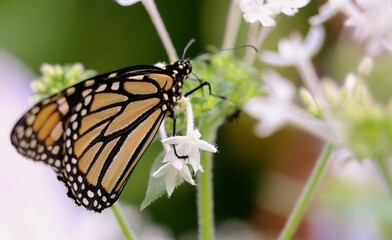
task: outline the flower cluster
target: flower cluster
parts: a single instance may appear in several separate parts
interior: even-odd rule
[[[239,6],[242,12],[243,12],[243,16],[246,21],[250,23],[254,23],[258,21],[265,27],[270,27],[275,26],[276,22],[274,18],[278,14],[282,13],[289,16],[293,16],[297,13],[299,8],[306,6],[309,2],[309,0],[267,0],[266,2],[263,0],[239,0]]]
[[[162,140],[162,144],[167,144],[172,146],[165,154],[163,161],[165,164],[152,174],[155,177],[159,177],[165,174],[165,182],[167,194],[171,196],[175,187],[177,176],[183,179],[189,183],[195,185],[189,166],[192,168],[193,173],[203,172],[203,169],[200,163],[200,150],[208,151],[213,153],[217,152],[217,148],[203,140],[200,140],[201,134],[194,126],[194,122],[192,106],[188,99],[184,97],[183,101],[185,102],[187,115],[187,131],[186,136],[173,136]]]
[[[42,99],[58,92],[65,88],[75,84],[83,80],[96,75],[96,72],[93,70],[85,70],[83,64],[77,63],[70,65],[54,65],[43,63],[41,69],[42,77],[32,82],[32,87],[35,93],[33,97],[33,101],[38,101]]]
[[[311,17],[310,22],[314,25],[318,25],[323,23],[339,13],[343,13],[347,18],[345,22],[345,25],[354,29],[355,37],[358,41],[366,43],[366,49],[369,55],[379,55],[385,51],[392,52],[392,1],[388,0],[369,1],[363,0],[329,0],[321,7],[318,15]]]

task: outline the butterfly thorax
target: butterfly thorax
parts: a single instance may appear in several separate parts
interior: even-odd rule
[[[183,94],[183,83],[185,79],[187,79],[192,70],[192,66],[189,60],[180,60],[168,65],[165,66],[165,70],[170,71],[172,77],[174,81],[173,82],[172,88],[167,92],[167,97],[165,94],[164,97],[165,103],[167,106],[162,107],[165,109],[166,107],[172,112],[178,101],[182,98]]]

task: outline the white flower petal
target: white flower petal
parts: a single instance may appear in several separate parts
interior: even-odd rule
[[[197,149],[192,149],[190,153],[188,161],[189,163],[192,167],[195,174],[202,168],[200,164],[200,153],[198,149],[196,148]]]
[[[316,15],[311,17],[309,21],[312,25],[318,25],[322,24],[339,13],[340,12],[344,12],[345,8],[346,9],[352,8],[352,0],[329,0],[319,8],[319,14]]]
[[[167,163],[162,166],[151,175],[154,177],[159,177],[167,173],[169,165],[171,164],[169,163]]]
[[[166,151],[164,158],[163,157],[163,162],[173,162],[177,161],[178,158],[175,156],[174,151],[172,148],[167,152]]]
[[[279,99],[281,101],[286,102],[290,102],[292,101],[295,94],[295,85],[289,80],[283,77],[276,72],[271,70],[266,72],[262,73],[262,78],[266,83],[269,88],[268,89],[268,93],[271,98]]]
[[[392,4],[390,0],[364,1],[357,0],[356,3],[358,6],[352,4],[345,7],[352,11],[346,11],[349,16],[345,23],[346,26],[349,26],[354,28],[355,39],[359,42],[366,44],[366,51],[372,56],[380,54],[386,51],[392,52]]]
[[[169,137],[165,139],[162,139],[161,142],[165,144],[178,144],[182,142],[188,138],[185,136],[172,136],[174,137]]]
[[[268,8],[273,9],[276,13],[277,14],[281,12],[282,13],[286,15],[291,16],[295,15],[298,11],[298,8],[301,8],[305,6],[309,3],[309,0],[269,0],[267,4],[266,5]]]
[[[282,55],[272,51],[263,51],[261,55],[261,60],[269,64],[280,67],[290,66],[293,64],[280,56]]]
[[[185,164],[181,172],[180,173],[181,177],[186,181],[192,185],[195,185],[195,183],[189,170],[187,166]]]
[[[308,52],[309,56],[314,56],[320,49],[324,41],[325,33],[324,28],[320,26],[313,26],[315,27],[311,27],[304,42],[304,46],[308,46],[306,48]]]
[[[165,182],[167,192],[169,197],[170,197],[174,190],[175,186],[176,179],[177,175],[177,171],[173,168],[171,168],[167,173],[166,175]]]
[[[176,150],[178,155],[183,156],[188,156],[189,154],[189,142],[187,139],[186,141],[181,143],[177,145],[176,146]]]
[[[198,148],[202,150],[211,152],[215,153],[217,152],[217,148],[213,145],[203,140],[196,139],[198,140],[196,140],[197,146]]]
[[[277,13],[270,8],[265,6],[264,0],[241,0],[239,4],[239,6],[243,14],[244,20],[250,23],[254,23],[258,20],[262,25],[266,27],[270,27],[275,25],[275,21],[274,21],[273,17]]]
[[[181,170],[184,166],[185,165],[183,161],[183,160],[180,159],[176,157],[174,161],[171,161],[172,166],[178,170]],[[173,153],[174,157],[175,156],[174,154],[174,150]]]
[[[295,66],[308,59],[310,59],[317,53],[321,46],[323,42],[324,36],[324,32],[323,28],[318,26],[319,27],[312,27],[309,32],[305,40],[302,40],[301,36],[297,33],[292,34],[289,38],[279,40],[278,45],[278,53],[275,52],[265,51],[261,54],[261,59],[265,62],[277,66],[288,66],[292,65]]]
[[[134,4],[140,1],[141,0],[116,0],[116,2],[120,5],[125,6],[129,6]]]
[[[201,132],[200,134],[199,130],[195,129],[193,131],[189,131],[187,134],[188,137],[195,139],[199,139],[201,136]]]

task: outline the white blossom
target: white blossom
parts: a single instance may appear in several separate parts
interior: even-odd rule
[[[337,14],[341,12],[345,12],[345,9],[351,9],[352,4],[352,0],[328,0],[326,3],[321,6],[319,10],[319,14],[316,15],[311,17],[309,21],[312,25],[318,25],[323,23],[333,17]]]
[[[279,14],[282,13],[289,16],[293,16],[298,12],[298,8],[301,8],[305,6],[309,3],[309,0],[269,0],[266,2],[263,0],[242,0],[239,2],[239,6],[243,14],[243,16],[246,21],[250,23],[254,23],[258,21],[265,27],[270,27],[275,26],[276,22],[275,23],[274,17]]]
[[[189,164],[192,168],[195,175],[196,174],[203,169],[200,163],[200,150],[208,151],[213,153],[217,152],[217,148],[213,145],[205,141],[200,139],[201,135],[199,131],[194,128],[192,105],[186,97],[179,103],[179,105],[186,105],[187,121],[187,132],[185,136],[174,136],[162,139],[162,144],[167,144],[173,146],[166,153],[163,160],[165,164],[152,174],[155,178],[164,175],[166,178],[166,189],[169,196],[171,195],[174,189],[177,177],[178,176],[182,177],[184,180],[193,185],[195,184],[188,166]]]
[[[189,168],[184,161],[184,160],[178,158],[175,154],[173,149],[172,149],[167,152],[166,153],[163,162],[165,162],[165,164],[156,171],[153,174],[154,177],[159,177],[165,175],[165,184],[168,195],[170,197],[174,190],[177,177],[178,176],[182,177],[184,180],[193,185],[195,185],[194,179],[193,181]]]
[[[199,171],[203,171],[202,167],[200,164],[200,150],[208,151],[213,153],[217,152],[217,148],[213,145],[203,140],[200,140],[201,134],[196,128],[187,132],[186,136],[178,136],[170,137],[166,139],[162,140],[162,143],[167,144],[176,145],[176,150],[179,156],[188,156],[187,161],[192,167],[195,173]]]
[[[354,29],[354,34],[357,41],[365,44],[367,53],[374,56],[382,53],[386,50],[392,52],[392,0],[379,0],[375,1],[365,0],[330,0],[320,7],[319,14],[314,16],[310,19],[310,23],[314,25],[322,24],[338,13],[343,13],[347,18],[345,25]]]
[[[356,40],[366,43],[366,49],[369,54],[376,55],[381,53],[385,50],[392,52],[392,1],[388,0],[366,1],[361,0],[357,0],[356,2],[359,8],[358,11],[354,11],[345,23],[348,26],[354,27]]]
[[[298,11],[298,9],[303,7],[307,5],[308,4],[310,0],[269,0],[267,4],[267,7],[274,10],[277,13],[282,13],[286,15],[291,16],[295,15]]]
[[[295,87],[290,81],[280,76],[274,72],[270,72],[265,74],[264,75],[264,79],[269,87],[269,95],[254,98],[245,105],[244,110],[251,116],[260,121],[256,127],[256,133],[262,137],[266,137],[272,134],[287,124],[291,124],[299,127],[311,133],[324,139],[329,139],[329,135],[327,130],[325,124],[311,116],[305,111],[294,103],[293,100],[295,93]]]
[[[266,51],[262,52],[261,57],[263,61],[272,65],[279,66],[292,66],[298,64],[302,61],[311,59],[319,50],[321,48],[324,38],[324,29],[321,27],[312,27],[303,41],[302,37],[298,34],[293,34],[290,38],[286,39],[281,39],[278,44],[278,52]]]
[[[242,12],[243,12],[243,16],[246,21],[250,23],[254,23],[258,21],[264,26],[266,27],[270,27],[275,25],[275,21],[273,17],[276,13],[277,12],[265,5],[264,0],[241,0],[239,4],[239,6]]]

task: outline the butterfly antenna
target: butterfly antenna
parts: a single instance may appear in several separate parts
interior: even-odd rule
[[[236,47],[223,49],[219,49],[214,51],[208,51],[197,56],[193,58],[200,58],[204,56],[211,55],[222,52],[227,51],[231,51],[240,49],[245,48],[251,48],[256,52],[258,52],[258,50],[255,46],[249,44],[238,46]]]
[[[187,52],[190,47],[195,41],[196,40],[192,38],[187,44],[184,49],[182,56],[182,59],[185,59],[185,56]]]

